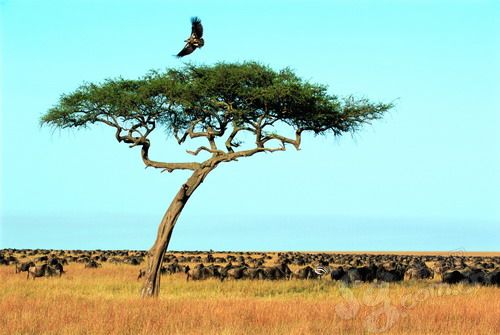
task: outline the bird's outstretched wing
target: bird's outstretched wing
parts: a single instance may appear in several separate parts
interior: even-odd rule
[[[204,41],[202,37],[203,33],[203,27],[201,21],[198,17],[192,17],[191,19],[192,27],[192,31],[190,36],[186,41],[185,39],[186,44],[182,50],[176,55],[179,58],[191,54],[196,48],[200,48],[204,46]]]
[[[193,17],[191,18],[192,28],[192,35],[194,35],[194,37],[198,39],[202,37],[203,33],[203,27],[201,23],[201,20],[197,17]]]
[[[179,58],[187,55],[192,53],[196,48],[191,43],[187,43],[184,47],[184,48],[175,56]]]

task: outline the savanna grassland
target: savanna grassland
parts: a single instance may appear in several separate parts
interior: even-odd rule
[[[187,282],[184,274],[163,275],[160,299],[139,299],[141,281],[137,279],[138,267],[124,264],[104,264],[101,268],[89,269],[78,263],[71,263],[65,267],[66,273],[61,277],[26,279],[26,273],[16,274],[14,265],[0,266],[0,334],[211,334],[361,334],[376,333],[399,334],[500,334],[500,289],[494,286],[448,285],[433,281],[407,281],[389,284],[363,283],[348,287],[325,278],[318,280],[253,281],[247,280],[221,282],[215,279]]]

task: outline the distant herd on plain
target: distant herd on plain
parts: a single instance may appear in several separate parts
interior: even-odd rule
[[[270,253],[256,252],[186,252],[171,252],[165,255],[161,272],[166,275],[184,274],[187,280],[202,280],[212,278],[220,280],[287,280],[291,279],[304,280],[326,280],[340,281],[348,285],[360,282],[398,282],[412,280],[432,280],[450,284],[463,283],[477,285],[491,285],[500,286],[500,256],[468,256],[459,254],[441,255],[385,255],[287,252]],[[145,251],[63,250],[2,249],[0,253],[0,266],[13,266],[17,274],[26,273],[27,278],[48,277],[61,277],[65,272],[64,267],[71,263],[85,264],[85,268],[94,269],[100,268],[103,263],[116,264],[128,264],[138,267],[137,281],[145,275]]]

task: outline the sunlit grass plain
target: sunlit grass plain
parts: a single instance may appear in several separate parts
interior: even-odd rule
[[[139,294],[141,282],[136,280],[138,266],[105,264],[100,269],[87,269],[81,264],[71,264],[66,267],[67,273],[60,278],[41,278],[26,280],[26,273],[16,274],[13,266],[0,266],[0,334],[270,334],[361,334],[376,333],[399,334],[500,334],[500,289],[495,287],[477,287],[465,285],[442,285],[436,282],[407,282],[396,284],[361,284],[348,288],[326,279],[306,281],[224,281],[212,280],[187,282],[182,274],[162,277],[161,294],[160,299],[140,299]]]

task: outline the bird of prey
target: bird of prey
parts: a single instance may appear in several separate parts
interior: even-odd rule
[[[203,32],[203,27],[201,21],[198,17],[192,17],[191,20],[192,26],[192,30],[191,34],[187,40],[185,40],[186,44],[184,47],[177,55],[178,58],[191,54],[196,48],[200,48],[204,46],[204,39],[202,38]]]

